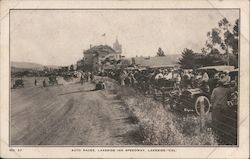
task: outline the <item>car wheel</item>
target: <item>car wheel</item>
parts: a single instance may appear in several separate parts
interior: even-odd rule
[[[201,113],[201,105],[204,101],[204,113],[205,115],[209,113],[211,105],[209,99],[205,96],[200,96],[196,99],[195,106],[195,110],[197,115],[200,115]]]

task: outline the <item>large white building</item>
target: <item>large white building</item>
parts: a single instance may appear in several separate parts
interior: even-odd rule
[[[103,68],[101,68],[103,65],[109,63],[106,61],[117,61],[121,59],[122,58],[121,53],[122,55],[122,46],[119,42],[117,38],[116,40],[113,44],[113,48],[107,45],[91,46],[90,44],[90,48],[87,50],[86,50],[83,52],[84,56],[84,62],[86,69],[88,66],[88,70],[95,71],[99,71]]]

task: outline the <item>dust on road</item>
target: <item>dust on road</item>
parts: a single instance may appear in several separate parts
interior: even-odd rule
[[[116,99],[114,94],[112,94],[105,90],[97,91],[89,91],[95,88],[93,83],[85,83],[84,85],[74,84],[55,86],[45,88],[39,87],[30,87],[11,90],[11,145],[139,145],[141,141],[137,124],[130,122],[130,115],[126,110],[123,104],[120,100]]]

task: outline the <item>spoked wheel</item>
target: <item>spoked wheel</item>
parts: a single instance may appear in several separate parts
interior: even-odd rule
[[[200,96],[196,99],[195,106],[195,110],[197,115],[200,115],[201,113],[202,106],[204,103],[204,114],[207,115],[209,113],[211,105],[209,99],[205,96]]]

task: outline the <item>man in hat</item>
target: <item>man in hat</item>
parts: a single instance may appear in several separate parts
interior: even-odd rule
[[[210,88],[208,83],[209,81],[209,77],[206,71],[203,71],[203,74],[201,80],[201,88],[203,91],[208,93],[209,91],[210,93]]]
[[[218,134],[219,138],[223,136],[224,134],[217,130],[223,130],[223,128],[225,124],[225,118],[223,115],[224,113],[224,116],[227,109],[227,105],[228,99],[230,95],[230,89],[224,86],[225,83],[221,80],[219,80],[218,83],[219,86],[212,91],[211,99],[212,109],[212,126],[215,132]]]
[[[159,70],[157,75],[155,77],[156,80],[162,79],[163,77],[162,70]]]
[[[180,87],[181,79],[181,75],[178,73],[177,73],[175,81],[175,88],[180,91],[181,90]]]
[[[188,71],[189,70],[184,70],[183,79],[182,80],[184,89],[185,88],[189,88],[191,85],[191,77]]]
[[[81,85],[83,85],[84,77],[83,73],[82,75],[81,73],[80,80]]]
[[[230,83],[231,79],[231,77],[229,75],[229,71],[225,71],[223,72],[223,76],[221,76],[222,83],[223,82],[226,84]]]

